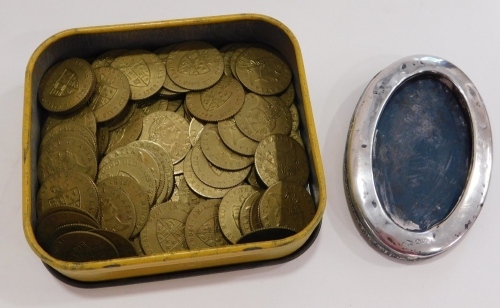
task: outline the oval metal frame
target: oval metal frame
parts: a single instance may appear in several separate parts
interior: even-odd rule
[[[468,77],[458,68],[444,59],[426,55],[417,55],[401,59],[383,70],[372,79],[359,100],[350,125],[347,141],[344,166],[344,181],[347,197],[363,233],[367,236],[370,242],[387,255],[404,260],[416,260],[432,257],[446,251],[461,239],[477,218],[484,202],[489,184],[492,165],[492,135],[487,112],[478,91]],[[457,203],[450,214],[442,221],[425,231],[412,231],[402,228],[391,219],[381,205],[377,196],[372,169],[372,155],[377,123],[388,100],[397,88],[406,81],[421,74],[432,74],[456,93],[469,117],[472,140],[471,162],[467,182]]]

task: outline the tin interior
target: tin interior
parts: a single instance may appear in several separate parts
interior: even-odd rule
[[[24,194],[29,194],[28,198],[24,197],[23,216],[26,236],[34,251],[47,263],[66,275],[71,276],[73,271],[67,263],[54,260],[39,247],[33,234],[36,218],[35,203],[38,186],[36,169],[41,126],[47,114],[37,103],[37,89],[44,72],[52,65],[60,60],[72,57],[81,57],[89,60],[108,50],[121,48],[154,50],[172,43],[194,40],[203,40],[211,43],[217,47],[233,42],[250,42],[267,44],[279,51],[289,63],[293,73],[293,80],[296,92],[296,104],[301,116],[300,130],[309,158],[310,170],[309,189],[318,210],[312,222],[300,233],[280,243],[257,243],[233,246],[208,252],[208,256],[226,252],[229,258],[221,258],[207,262],[200,258],[200,264],[193,265],[193,260],[189,261],[190,265],[156,270],[152,264],[161,261],[161,257],[143,257],[121,263],[114,262],[112,267],[105,262],[85,262],[76,267],[90,269],[115,267],[114,273],[129,265],[137,269],[146,268],[142,264],[151,263],[151,271],[123,273],[116,276],[112,275],[96,276],[87,276],[84,280],[102,280],[171,271],[212,266],[274,258],[289,254],[300,247],[307,239],[319,223],[325,206],[324,179],[314,123],[310,106],[302,61],[298,44],[289,30],[277,21],[261,15],[233,15],[229,16],[139,24],[97,27],[69,30],[59,33],[45,41],[34,53],[28,65],[26,74],[23,147],[23,185]],[[162,259],[177,259],[176,264],[192,257],[187,253],[178,253]],[[251,251],[266,248],[280,248],[275,245],[283,246],[274,253],[260,255]],[[283,250],[289,243],[292,251]],[[231,254],[238,256],[232,260]],[[76,275],[76,279],[83,278]],[[30,224],[26,226],[28,220]]]

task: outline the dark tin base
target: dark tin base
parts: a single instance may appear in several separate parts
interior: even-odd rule
[[[302,255],[315,241],[319,233],[322,221],[320,222],[316,228],[311,234],[307,241],[298,250],[291,254],[282,258],[239,264],[228,265],[224,266],[207,268],[185,271],[146,276],[127,278],[108,281],[88,282],[84,282],[72,279],[65,276],[46,264],[42,262],[44,265],[53,276],[62,282],[74,287],[90,289],[94,288],[113,287],[117,286],[166,280],[191,277],[195,276],[220,273],[257,268],[260,267],[276,265],[288,262]]]

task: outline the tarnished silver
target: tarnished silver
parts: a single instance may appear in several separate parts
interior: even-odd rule
[[[487,112],[478,91],[468,77],[459,69],[448,61],[432,56],[419,55],[404,58],[394,63],[376,75],[366,88],[359,101],[350,124],[345,155],[344,170],[344,182],[348,199],[363,232],[372,244],[386,254],[396,258],[411,261],[435,256],[449,249],[463,237],[479,215],[487,193],[492,167],[492,135]],[[419,231],[405,229],[392,220],[382,206],[374,206],[374,202],[381,204],[377,195],[372,168],[372,157],[377,123],[386,104],[396,89],[406,81],[422,74],[432,74],[455,93],[469,117],[472,141],[471,160],[467,181],[461,195],[450,214],[444,219],[427,230]]]

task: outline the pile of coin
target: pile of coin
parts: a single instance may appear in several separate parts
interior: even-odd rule
[[[40,245],[56,258],[71,261],[88,261],[208,248],[291,235],[302,230],[312,219],[316,211],[314,202],[306,187],[309,176],[309,163],[299,131],[299,119],[290,67],[278,52],[266,46],[253,44],[233,43],[218,49],[204,41],[190,41],[164,47],[152,52],[145,50],[110,50],[91,61],[75,58],[62,61],[49,69],[41,80],[38,95],[40,104],[50,113],[42,126],[38,160],[37,237]]]

